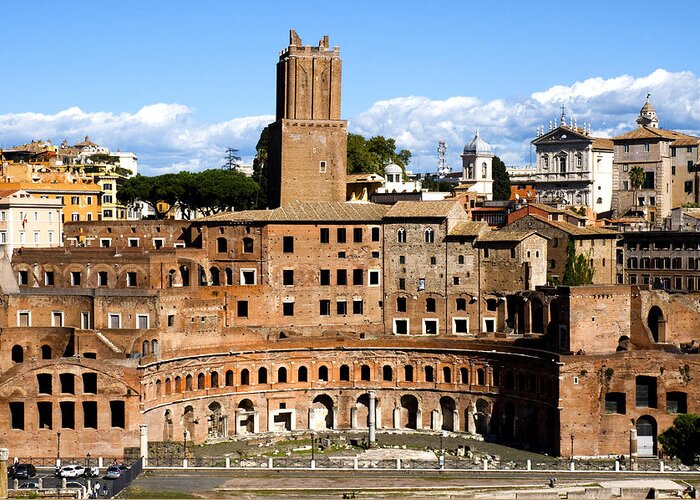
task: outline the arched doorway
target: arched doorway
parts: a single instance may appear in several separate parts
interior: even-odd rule
[[[334,404],[332,398],[329,396],[324,394],[314,398],[310,415],[310,429],[317,430],[333,429],[334,419]]]
[[[483,399],[478,399],[476,403],[476,412],[474,416],[475,421],[476,433],[484,436],[488,434],[489,428],[489,423],[491,412],[490,404],[487,400]]]
[[[652,336],[655,342],[665,342],[665,321],[663,313],[661,309],[657,306],[653,306],[649,311],[647,323]]]
[[[216,438],[225,437],[227,433],[226,424],[226,417],[222,415],[221,405],[217,402],[213,402],[208,405],[208,413],[207,417],[208,429],[208,438]]]
[[[656,456],[656,447],[657,425],[655,419],[646,415],[638,418],[636,425],[637,432],[638,454],[641,457]]]
[[[400,400],[400,428],[417,429],[418,427],[418,411],[419,407],[417,397],[410,395],[403,395]]]
[[[255,426],[256,411],[253,402],[249,399],[244,399],[239,402],[237,410],[237,433],[244,434],[253,433],[256,431]]]
[[[454,413],[456,408],[456,404],[454,400],[450,397],[445,396],[440,399],[440,409],[442,417],[442,424],[441,429],[445,431],[454,431]]]

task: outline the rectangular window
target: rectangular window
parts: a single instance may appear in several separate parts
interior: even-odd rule
[[[287,269],[283,270],[283,285],[286,286],[293,286],[294,284],[294,270],[290,270]]]
[[[113,313],[108,315],[108,328],[113,329],[119,329],[121,326],[121,319],[120,314],[116,313]]]
[[[40,232],[36,231],[34,231],[33,234],[33,242],[35,243],[39,243],[40,239]]]
[[[454,276],[453,279],[453,285],[459,285],[460,283],[460,277],[456,276]]]
[[[240,281],[241,285],[256,285],[256,269],[240,269]]]
[[[133,248],[138,247],[139,247],[139,242],[140,244],[139,238],[128,238],[128,246]]]
[[[50,271],[46,271],[44,275],[44,278],[45,286],[54,286],[54,272]]]
[[[433,319],[423,319],[423,330],[424,328],[423,335],[438,335],[438,321]]]
[[[468,319],[464,318],[453,318],[453,334],[468,334]]]
[[[328,244],[330,240],[329,233],[329,228],[320,228],[320,243],[324,244]]]
[[[47,240],[49,244],[53,243],[54,241],[54,235],[53,231],[48,231],[47,234]]]
[[[675,414],[679,413],[682,414],[687,413],[687,393],[681,392],[666,392],[667,409],[666,407],[667,413],[671,413]]]
[[[86,200],[87,205],[92,205],[92,197],[87,195]]]
[[[85,401],[82,403],[83,413],[83,428],[98,429],[98,419],[97,402],[93,401]]]
[[[409,319],[393,319],[393,333],[399,335],[407,335],[408,333]]]
[[[605,395],[605,410],[606,414],[626,414],[626,394],[617,392],[610,392]]]
[[[110,405],[111,427],[116,428],[125,428],[125,405],[123,401],[110,401]]]
[[[407,301],[406,297],[398,297],[396,300],[396,311],[399,312],[406,312],[407,310]]]
[[[326,161],[319,161],[319,172],[322,173],[326,173],[327,169],[327,165]]]
[[[243,318],[247,318],[249,313],[248,301],[244,300],[239,300],[237,303],[237,316]]]
[[[376,242],[380,241],[380,228],[378,227],[372,227],[371,230],[371,241]]]
[[[7,234],[5,231],[1,231],[3,232],[0,232],[0,243],[4,244],[7,243]]]
[[[344,228],[338,228],[337,231],[337,243],[346,243],[346,229]]]
[[[75,271],[70,273],[71,279],[71,286],[80,286],[81,282],[81,273],[77,271]]]
[[[364,281],[364,273],[362,269],[353,269],[353,285],[363,285]]]
[[[149,327],[149,316],[145,314],[138,314],[136,318],[136,327],[139,329],[148,329]]]
[[[283,305],[283,316],[294,316],[294,302],[284,302]]]
[[[650,145],[647,143],[646,142],[643,146],[644,152],[649,152],[650,148]]]
[[[90,312],[86,311],[82,311],[81,314],[81,329],[90,329]]]
[[[361,299],[353,299],[353,314],[358,315],[363,314],[363,300]]]
[[[12,429],[24,430],[25,426],[24,421],[24,402],[9,402],[11,430]]]
[[[64,315],[63,311],[52,311],[52,326],[57,327],[62,327],[64,324]]]
[[[689,173],[694,171],[694,163],[692,160],[688,160],[687,163],[687,168]]]
[[[28,311],[18,311],[17,315],[18,319],[18,326],[21,327],[26,327],[31,326],[31,313]]]
[[[426,283],[425,278],[419,278],[418,281],[418,291],[422,291],[425,290]]]
[[[61,393],[75,394],[75,378],[74,374],[70,373],[61,373],[59,376],[59,380],[61,389]]]
[[[684,189],[685,193],[689,193],[689,194],[693,192],[693,181],[685,181],[684,185]]]
[[[328,316],[332,313],[330,311],[331,309],[331,301],[329,300],[325,300],[325,299],[319,301],[319,314],[322,316]]]
[[[18,284],[22,286],[23,285],[28,285],[28,278],[29,274],[28,271],[24,270],[20,270],[18,273]]]
[[[126,283],[127,287],[136,287],[137,285],[137,273],[132,271],[133,272],[127,272],[126,277]]]
[[[38,425],[39,429],[52,429],[52,402],[38,402],[37,405],[38,421]]]
[[[656,377],[642,376],[636,376],[636,407],[641,408],[657,408],[657,399],[656,395],[657,389],[657,382]]]
[[[380,271],[378,270],[370,270],[369,273],[369,286],[379,286],[380,282]]]
[[[286,253],[293,253],[294,251],[294,237],[292,236],[284,236],[283,239],[283,252]]]
[[[343,269],[338,269],[336,272],[336,284],[339,285],[347,285],[347,270]]]
[[[344,316],[347,315],[347,301],[343,299],[344,300],[337,300],[336,305],[336,314],[340,316]]]
[[[405,290],[406,288],[406,282],[405,278],[399,278],[399,287],[397,287],[401,290]]]
[[[359,243],[363,241],[363,229],[361,228],[354,228],[353,231],[353,240],[355,243]]]
[[[97,394],[97,373],[82,373],[83,389],[83,393],[88,394]]]
[[[98,286],[100,287],[104,287],[108,286],[108,273],[105,271],[102,271],[98,272]]]
[[[623,151],[626,153],[629,153],[630,149],[630,148],[629,144],[625,144],[623,147]]]
[[[37,374],[38,394],[52,394],[52,375],[48,373],[42,373]]]
[[[159,249],[163,247],[165,244],[165,239],[163,238],[153,238],[152,243],[153,241],[153,246],[155,249]]]
[[[320,272],[320,285],[323,286],[330,286],[330,270],[328,269],[321,269]]]
[[[672,165],[671,170],[672,175],[675,175],[676,173],[676,166],[674,165]]]
[[[77,196],[72,196],[71,199],[71,204],[74,205],[79,205],[79,197]]]
[[[655,187],[655,173],[653,172],[645,172],[645,180],[642,189],[654,189]]]

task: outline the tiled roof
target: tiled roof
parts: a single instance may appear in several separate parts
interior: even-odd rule
[[[684,137],[688,137],[683,134],[674,131],[644,126],[640,126],[635,129],[617,136],[613,138],[613,141],[633,139],[657,139],[661,138],[675,140]]]
[[[447,217],[452,210],[457,206],[461,207],[459,201],[400,201],[393,205],[386,214],[386,217],[391,218],[421,217],[426,218],[442,218]]]
[[[479,236],[481,232],[488,228],[488,224],[483,221],[468,221],[458,223],[453,227],[449,234],[451,236]]]
[[[521,241],[533,235],[540,235],[535,231],[509,230],[505,228],[504,229],[487,232],[479,236],[478,241],[481,242],[502,242]]]
[[[693,136],[683,135],[671,143],[671,147],[693,146],[697,146],[700,142],[700,138]]]
[[[9,196],[13,194],[18,191],[20,190],[18,189],[2,189],[4,190],[0,190],[0,198],[4,198]]]
[[[567,233],[576,236],[605,236],[614,237],[617,233],[611,230],[599,227],[591,226],[580,227],[565,221],[552,221],[547,218],[537,214],[529,214],[529,216],[546,223]]]
[[[600,150],[613,151],[614,147],[613,140],[606,138],[592,138],[592,146],[593,150]]]
[[[320,202],[297,202],[272,210],[255,210],[236,212],[226,212],[198,219],[200,221],[261,222],[325,222],[329,221],[358,222],[380,221],[388,209],[386,206],[372,203]]]

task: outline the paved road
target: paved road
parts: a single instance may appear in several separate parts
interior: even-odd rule
[[[131,486],[150,492],[179,492],[210,497],[249,498],[342,498],[354,494],[362,498],[373,498],[397,496],[413,496],[450,497],[465,495],[479,491],[505,492],[508,488],[542,489],[547,488],[551,473],[531,472],[485,472],[481,471],[459,472],[416,471],[399,473],[388,471],[318,471],[305,470],[285,471],[239,471],[235,470],[203,471],[155,471],[151,470],[141,475]],[[682,483],[683,478],[695,485],[700,479],[698,475],[639,474],[623,473],[616,474],[584,473],[557,473],[557,490],[564,491],[568,488],[589,486],[601,480],[642,479],[670,479]]]

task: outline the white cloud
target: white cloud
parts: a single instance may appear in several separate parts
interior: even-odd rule
[[[434,171],[438,139],[447,141],[449,161],[454,170],[461,167],[460,152],[479,128],[484,139],[491,144],[494,152],[509,164],[528,164],[531,142],[539,125],[548,128],[550,120],[559,119],[561,104],[567,105],[567,115],[591,124],[594,135],[613,136],[631,128],[648,91],[664,127],[700,135],[700,79],[691,72],[674,72],[658,69],[646,76],[621,75],[611,78],[594,77],[567,85],[556,85],[525,97],[483,101],[474,96],[456,96],[441,100],[418,96],[408,96],[375,102],[369,109],[349,119],[350,131],[368,136],[379,134],[396,138],[399,147],[409,149],[415,154],[411,169],[418,171]],[[0,115],[0,145],[7,147],[37,139],[52,139],[56,144],[65,138],[75,143],[88,134],[92,140],[113,149],[133,151],[138,155],[141,172],[148,174],[182,170],[199,170],[221,166],[226,147],[238,148],[245,161],[250,162],[261,130],[274,119],[273,115],[241,117],[218,123],[199,124],[189,106],[175,103],[154,103],[133,113],[85,112],[75,106],[55,114],[27,113]]]

